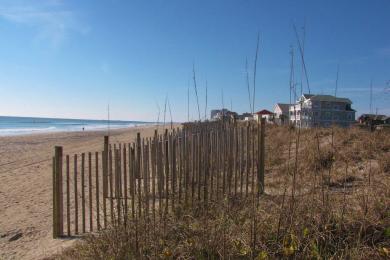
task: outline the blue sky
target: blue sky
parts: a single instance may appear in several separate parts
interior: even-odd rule
[[[272,109],[275,102],[289,102],[290,46],[294,46],[297,81],[300,82],[300,60],[292,24],[295,23],[300,34],[306,20],[305,57],[310,86],[312,93],[334,94],[337,67],[340,63],[339,90],[337,95],[351,98],[359,114],[369,110],[369,86],[372,78],[374,95],[373,108],[378,108],[379,113],[390,113],[390,92],[384,90],[390,78],[390,1],[384,0],[271,1],[231,0],[218,1],[158,0],[154,1],[96,0],[0,0],[0,115],[104,119],[109,102],[112,119],[156,121],[159,105],[162,113],[165,97],[169,97],[174,121],[187,120],[187,89],[190,85],[190,116],[193,120],[198,118],[192,78],[192,66],[195,65],[202,116],[205,108],[205,86],[208,82],[208,109],[222,107],[221,94],[223,88],[225,106],[241,113],[249,110],[245,73],[245,59],[248,59],[251,82],[252,78],[257,32],[261,34],[256,83],[256,111],[263,108]]]

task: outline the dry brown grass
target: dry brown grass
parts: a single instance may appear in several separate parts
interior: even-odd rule
[[[282,127],[269,127],[267,132],[266,185],[266,194],[262,195],[254,208],[251,198],[226,197],[222,201],[210,203],[207,208],[178,207],[176,211],[156,221],[144,219],[138,221],[137,230],[133,221],[126,227],[116,226],[96,235],[88,236],[74,248],[66,251],[57,258],[68,259],[112,259],[153,258],[212,259],[222,258],[243,259],[255,257],[259,259],[289,258],[336,259],[374,259],[390,257],[390,132],[370,132],[360,129],[323,129],[301,130],[299,146],[296,153],[297,131]]]

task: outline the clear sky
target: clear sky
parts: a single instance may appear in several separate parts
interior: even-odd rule
[[[337,67],[340,63],[339,90],[337,95],[350,98],[358,115],[369,110],[369,80],[373,80],[373,109],[378,108],[379,113],[390,113],[390,91],[385,91],[386,84],[390,79],[390,0],[309,0],[305,1],[205,0],[159,0],[153,1],[137,0],[0,0],[0,115],[105,119],[109,102],[112,119],[157,121],[158,105],[163,113],[165,96],[169,97],[174,121],[187,120],[187,89],[190,85],[190,118],[198,118],[192,79],[192,66],[195,65],[202,117],[205,109],[205,86],[208,81],[208,109],[222,107],[222,88],[225,106],[240,113],[249,111],[245,72],[245,59],[248,58],[251,83],[253,70],[257,33],[261,33],[257,71],[256,110],[271,109],[276,102],[289,102],[290,46],[295,48],[296,80],[300,82],[301,69],[296,40],[292,24],[295,23],[300,34],[306,20],[305,57],[311,93],[334,94]]]

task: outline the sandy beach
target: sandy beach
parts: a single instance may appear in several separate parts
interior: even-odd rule
[[[54,145],[63,145],[64,153],[69,154],[92,151],[101,151],[103,147],[103,136],[107,134],[106,130],[94,132],[70,132],[41,134],[5,137],[0,137],[0,259],[40,259],[51,256],[74,243],[75,239],[52,239],[52,176],[51,159],[54,153]],[[153,135],[155,126],[145,126],[110,131],[111,142],[130,142],[134,140],[137,132],[141,132],[141,136],[145,137]]]

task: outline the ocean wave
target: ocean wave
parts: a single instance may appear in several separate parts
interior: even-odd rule
[[[9,135],[15,135],[32,133],[41,132],[48,132],[55,131],[57,128],[53,126],[49,126],[51,127],[39,128],[6,128],[0,129],[0,136]]]
[[[94,131],[107,130],[108,128],[108,124],[72,124],[64,125],[55,124],[55,126],[43,127],[27,127],[23,128],[21,127],[9,128],[11,127],[5,128],[0,128],[0,136],[11,136],[18,135],[33,134],[40,133],[61,132],[65,132],[88,131]],[[126,124],[110,124],[109,129],[118,129],[134,127],[140,125],[147,125],[142,123],[130,123]]]

